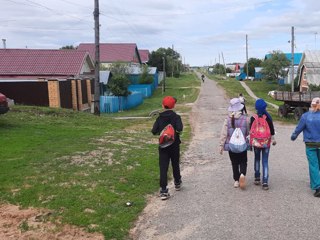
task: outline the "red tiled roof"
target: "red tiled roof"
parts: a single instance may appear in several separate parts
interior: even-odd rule
[[[119,61],[120,62],[129,62],[140,63],[140,57],[137,49],[137,45],[133,43],[100,43],[100,62],[110,63]],[[78,46],[77,50],[85,50],[89,52],[92,59],[95,59],[95,44],[91,43],[82,43]]]
[[[144,63],[149,61],[149,50],[146,50],[142,49],[144,50],[139,50],[140,58],[141,58],[141,62]]]
[[[78,76],[87,58],[89,57],[88,52],[84,51],[66,50],[55,50],[33,49],[0,49],[0,76],[12,76],[16,75],[25,76],[31,75],[46,76]]]

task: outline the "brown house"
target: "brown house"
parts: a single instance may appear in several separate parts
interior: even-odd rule
[[[23,49],[0,49],[0,91],[19,104],[44,106],[70,108],[77,110],[82,110],[90,107],[92,95],[91,85],[93,75],[94,67],[93,63],[88,52],[84,51],[64,50]]]

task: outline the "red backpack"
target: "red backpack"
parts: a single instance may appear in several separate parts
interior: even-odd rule
[[[266,148],[270,147],[271,139],[271,134],[268,122],[266,120],[267,116],[263,115],[262,117],[258,117],[257,113],[256,115],[253,115],[254,119],[250,131],[250,145],[254,147],[261,148]]]
[[[159,139],[159,144],[160,148],[165,148],[173,144],[175,140],[175,131],[174,127],[170,124],[169,124],[161,131]]]

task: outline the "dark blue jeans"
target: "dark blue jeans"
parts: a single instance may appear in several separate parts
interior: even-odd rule
[[[268,162],[269,152],[270,148],[258,148],[254,147],[254,153],[255,159],[254,164],[255,178],[260,178],[260,161],[262,156],[262,171],[263,175],[262,182],[264,183],[268,183],[269,171],[268,166]]]

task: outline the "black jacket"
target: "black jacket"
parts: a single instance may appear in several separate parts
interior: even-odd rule
[[[183,129],[183,124],[180,115],[176,114],[173,110],[167,110],[165,111],[160,113],[158,117],[155,122],[151,131],[154,135],[159,135],[161,132],[167,125],[171,123],[175,130],[176,131],[175,136],[175,143],[176,143],[180,144],[181,142],[180,138],[179,133],[181,133]]]

